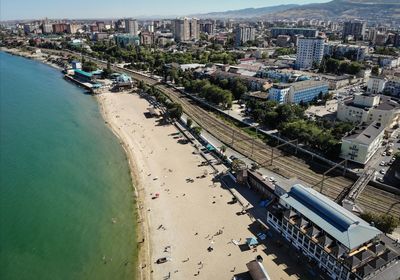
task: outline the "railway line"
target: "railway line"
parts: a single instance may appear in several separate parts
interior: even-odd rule
[[[327,175],[322,190],[319,184],[323,177],[322,173],[315,171],[303,160],[294,156],[288,156],[279,150],[275,150],[273,164],[270,166],[272,148],[258,139],[254,139],[241,129],[224,121],[212,112],[206,110],[199,106],[191,99],[182,93],[163,84],[159,84],[156,80],[131,70],[126,69],[119,67],[112,67],[117,71],[124,72],[132,76],[134,79],[142,81],[149,85],[153,85],[164,93],[173,101],[181,104],[185,113],[200,126],[227,146],[248,157],[262,166],[286,177],[296,177],[334,200],[345,188],[349,187],[355,182],[342,176],[337,176]],[[400,196],[367,185],[365,189],[358,198],[356,202],[364,209],[373,212],[388,213],[400,218]],[[96,61],[104,67],[107,63]]]

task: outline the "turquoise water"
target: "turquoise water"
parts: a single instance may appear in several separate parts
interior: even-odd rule
[[[119,142],[104,124],[95,99],[72,84],[64,80],[60,72],[40,63],[0,52],[0,278],[6,280],[41,279],[134,279],[136,253],[134,200],[127,161]]]

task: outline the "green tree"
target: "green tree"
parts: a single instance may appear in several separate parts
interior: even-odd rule
[[[228,148],[224,145],[223,144],[220,148],[220,150],[224,155],[225,153],[227,149]]]
[[[374,76],[378,76],[379,74],[379,66],[374,66],[373,68],[372,66],[371,74]]]
[[[384,232],[385,233],[391,233],[395,230],[394,229],[398,227],[400,223],[399,219],[391,215],[387,214],[379,214],[369,212],[361,214],[361,218],[370,223],[374,223],[375,227]]]
[[[188,129],[192,129],[191,128],[193,124],[193,123],[192,119],[188,118],[187,119],[186,124],[188,128]]]
[[[202,128],[198,126],[194,127],[193,127],[192,131],[194,135],[198,137],[199,136],[201,135]]]

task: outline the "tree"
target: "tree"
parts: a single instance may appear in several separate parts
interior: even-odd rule
[[[373,68],[372,66],[371,74],[375,76],[378,76],[379,74],[379,66],[374,66]]]
[[[191,129],[193,122],[190,118],[187,118],[186,124],[189,130],[190,129]]]
[[[176,120],[180,119],[183,113],[183,109],[181,104],[173,103],[173,104],[169,110],[168,109],[169,114],[172,119]]]
[[[362,214],[361,213],[361,218],[370,223],[374,223],[374,226],[385,233],[391,233],[398,227],[400,223],[399,219],[391,215],[387,214],[377,214],[369,212],[366,213]]]
[[[202,128],[198,126],[194,127],[193,127],[192,131],[195,136],[199,137],[201,134]]]
[[[224,145],[223,144],[220,148],[220,150],[224,155],[225,153],[227,149],[228,148]]]

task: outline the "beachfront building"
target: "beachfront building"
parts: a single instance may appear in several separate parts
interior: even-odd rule
[[[381,123],[385,128],[394,126],[400,122],[400,104],[389,96],[368,94],[357,94],[352,98],[343,100],[338,103],[337,115],[337,119],[341,121],[350,122],[357,124],[361,124],[364,123],[369,124],[375,121]]]
[[[314,263],[332,279],[346,280],[351,279],[395,279],[399,268],[399,255],[387,247],[382,240],[382,232],[347,210],[311,188],[296,184],[289,192],[280,196],[278,201],[269,205],[267,209],[267,223],[310,261]]]
[[[378,150],[381,146],[384,137],[385,127],[378,122],[374,122],[368,125],[361,126],[353,130],[346,136],[342,138],[341,150],[340,157],[344,159],[350,160],[362,164],[366,164]]]
[[[269,92],[269,99],[278,102],[279,104],[288,103],[292,103],[296,104],[305,103],[311,102],[317,98],[325,96],[328,92],[329,84],[323,81],[306,80],[288,84],[284,83],[273,85]]]

